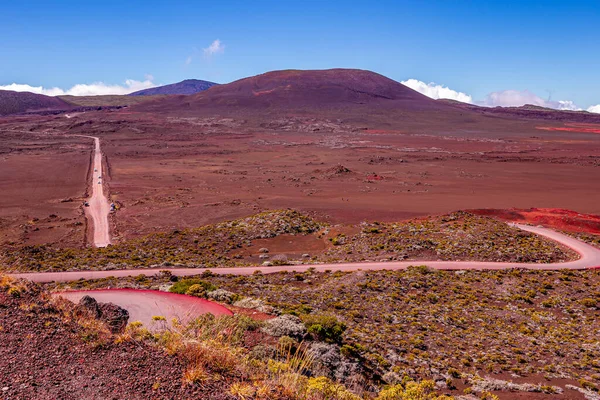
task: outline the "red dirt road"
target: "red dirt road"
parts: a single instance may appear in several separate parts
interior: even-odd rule
[[[386,270],[402,270],[414,265],[426,265],[434,269],[447,270],[494,270],[518,268],[545,270],[600,268],[600,250],[590,245],[571,237],[546,228],[515,224],[517,228],[546,237],[572,249],[580,255],[579,259],[570,262],[541,264],[533,263],[517,263],[466,261],[416,261],[353,263],[316,264],[270,267],[250,267],[218,268],[210,271],[217,274],[250,275],[257,271],[265,273],[272,273],[284,271],[293,271],[302,272],[312,268],[320,272],[327,271]],[[37,282],[64,282],[82,279],[96,279],[110,277],[123,277],[137,275],[153,276],[165,268],[159,269],[143,269],[96,271],[47,272],[33,273],[9,274],[14,277],[23,278]],[[202,268],[177,268],[168,270],[175,275],[182,276],[198,275],[207,270]]]
[[[100,141],[98,137],[86,136],[94,139],[95,147],[93,159],[93,166],[91,188],[92,186],[92,194],[88,201],[89,205],[85,213],[91,221],[93,226],[93,245],[97,247],[105,247],[111,243],[110,236],[110,228],[108,218],[110,212],[110,208],[108,200],[103,191],[102,166],[102,155],[100,145]]]
[[[169,324],[173,317],[184,323],[201,314],[210,313],[214,315],[234,315],[231,311],[220,305],[204,299],[172,293],[149,290],[119,289],[107,289],[103,290],[73,291],[55,293],[56,296],[60,296],[77,303],[83,296],[88,295],[103,303],[113,303],[127,310],[130,316],[129,322],[139,321],[149,328],[155,327],[160,328],[161,321],[153,321],[153,316],[164,316]]]

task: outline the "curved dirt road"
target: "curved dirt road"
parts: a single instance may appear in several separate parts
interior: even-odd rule
[[[248,267],[218,268],[209,270],[216,274],[250,275],[256,271],[267,273],[286,271],[293,271],[302,272],[312,268],[321,272],[326,270],[335,271],[380,270],[399,270],[415,265],[426,265],[434,269],[447,270],[495,270],[517,268],[545,270],[600,268],[600,250],[590,245],[568,236],[546,228],[515,224],[511,224],[521,229],[546,237],[572,249],[580,255],[579,259],[568,262],[543,264],[527,263],[463,261],[419,261],[351,263],[321,264],[314,264],[271,267],[264,266]],[[12,276],[31,280],[37,282],[48,282],[55,281],[59,282],[72,281],[80,279],[96,279],[100,278],[133,276],[142,274],[148,276],[155,275],[166,268],[159,269],[141,269],[98,271],[49,272],[12,274]],[[203,268],[178,268],[169,270],[175,275],[182,276],[198,275],[207,270]]]
[[[93,238],[92,242],[95,247],[105,247],[111,243],[110,238],[110,228],[108,218],[110,211],[110,206],[108,200],[103,191],[102,166],[102,155],[100,145],[100,141],[98,137],[86,136],[81,136],[94,139],[95,146],[92,165],[93,169],[92,174],[92,183],[91,181],[92,192],[91,197],[88,199],[89,207],[86,207],[86,214],[92,223],[93,229]]]

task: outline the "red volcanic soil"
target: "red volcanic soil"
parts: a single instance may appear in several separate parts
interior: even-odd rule
[[[590,124],[565,124],[565,126],[559,127],[554,127],[542,126],[536,127],[536,129],[550,131],[563,131],[572,132],[595,133],[600,133],[600,125]]]
[[[60,136],[52,136],[24,131],[9,132],[0,128],[0,243],[19,242],[30,244],[59,243],[64,246],[82,246],[85,242],[86,221],[83,216],[82,203],[86,197],[87,177],[93,145],[92,139]],[[34,120],[39,117],[23,117],[18,118]],[[0,127],[5,126],[0,119]]]
[[[312,117],[287,117],[280,114],[244,118],[182,116],[175,114],[99,111],[74,114],[68,119],[63,116],[26,116],[3,118],[0,147],[0,243],[35,244],[50,242],[63,246],[83,245],[84,220],[81,204],[87,185],[86,175],[93,146],[90,139],[63,136],[78,134],[100,137],[107,167],[105,179],[108,196],[120,206],[111,221],[114,242],[154,232],[193,227],[254,214],[269,209],[293,208],[332,223],[356,223],[366,220],[393,221],[463,209],[564,208],[590,214],[600,214],[600,205],[593,194],[600,193],[600,134],[537,130],[538,123],[483,117],[472,123],[446,123],[446,119],[436,120],[437,113],[424,122],[426,129],[415,128],[409,120],[390,124],[369,114],[359,114],[373,120],[364,124],[351,123],[321,115]],[[351,172],[341,174],[340,165]],[[48,219],[52,213],[60,218]],[[77,227],[77,234],[68,233]]]
[[[202,314],[209,313],[216,315],[232,315],[233,313],[225,307],[210,301],[196,297],[166,292],[151,290],[117,289],[105,289],[101,290],[75,291],[62,292],[55,294],[77,303],[82,297],[87,295],[103,303],[113,303],[127,310],[130,316],[130,321],[141,321],[146,327],[151,327],[153,323],[153,316],[164,316],[168,322],[175,318],[184,323]]]
[[[506,221],[544,225],[557,229],[574,232],[583,232],[595,234],[600,234],[600,215],[583,214],[564,209],[542,208],[532,208],[530,209],[511,209],[507,210],[497,209],[486,209],[468,210],[479,215],[494,216]]]
[[[223,400],[231,398],[226,393],[226,384],[218,382],[201,385],[182,385],[181,378],[185,367],[178,359],[155,347],[136,341],[115,342],[114,337],[105,337],[83,329],[75,321],[66,321],[56,307],[39,294],[39,289],[21,291],[19,298],[0,291],[0,383],[2,399],[34,399],[39,400],[72,399],[201,399]],[[95,345],[96,340],[102,341]]]
[[[73,108],[73,106],[62,100],[56,97],[47,96],[43,95],[26,92],[20,92],[0,90],[0,115],[4,115],[29,112],[38,111],[61,110],[68,110]]]

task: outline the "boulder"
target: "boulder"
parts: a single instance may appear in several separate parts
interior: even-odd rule
[[[229,291],[222,289],[217,289],[207,293],[207,297],[213,300],[220,302],[231,304],[235,296],[235,294]]]
[[[78,304],[78,305],[81,309],[85,310],[90,313],[93,318],[99,319],[101,315],[101,314],[98,303],[95,299],[87,295],[84,295],[80,300]]]
[[[94,318],[104,322],[112,333],[118,333],[123,331],[127,325],[129,318],[129,314],[127,310],[122,308],[119,306],[112,303],[99,303],[92,297],[86,295],[79,300],[78,307],[88,313]]]
[[[287,336],[297,339],[302,339],[306,333],[306,327],[298,317],[286,314],[270,320],[266,321],[262,331],[270,335],[276,337]]]
[[[99,303],[99,306],[101,313],[100,321],[101,320],[106,323],[112,333],[118,333],[123,331],[127,325],[129,318],[129,312],[119,306],[112,303]]]

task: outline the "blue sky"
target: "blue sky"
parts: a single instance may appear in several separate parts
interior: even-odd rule
[[[596,1],[364,1],[230,1],[212,2],[190,1],[23,1],[0,4],[0,85],[22,84],[67,90],[78,84],[125,85],[127,79],[133,87],[171,83],[187,78],[207,79],[222,83],[271,70],[292,68],[307,69],[340,67],[370,69],[399,81],[418,80],[426,84],[433,82],[469,96],[473,102],[486,102],[492,105],[507,98],[537,98],[545,102],[571,101],[584,109],[600,103],[600,33],[600,2]],[[439,96],[439,88],[429,84],[429,95]],[[220,44],[211,53],[203,51],[218,39]]]

